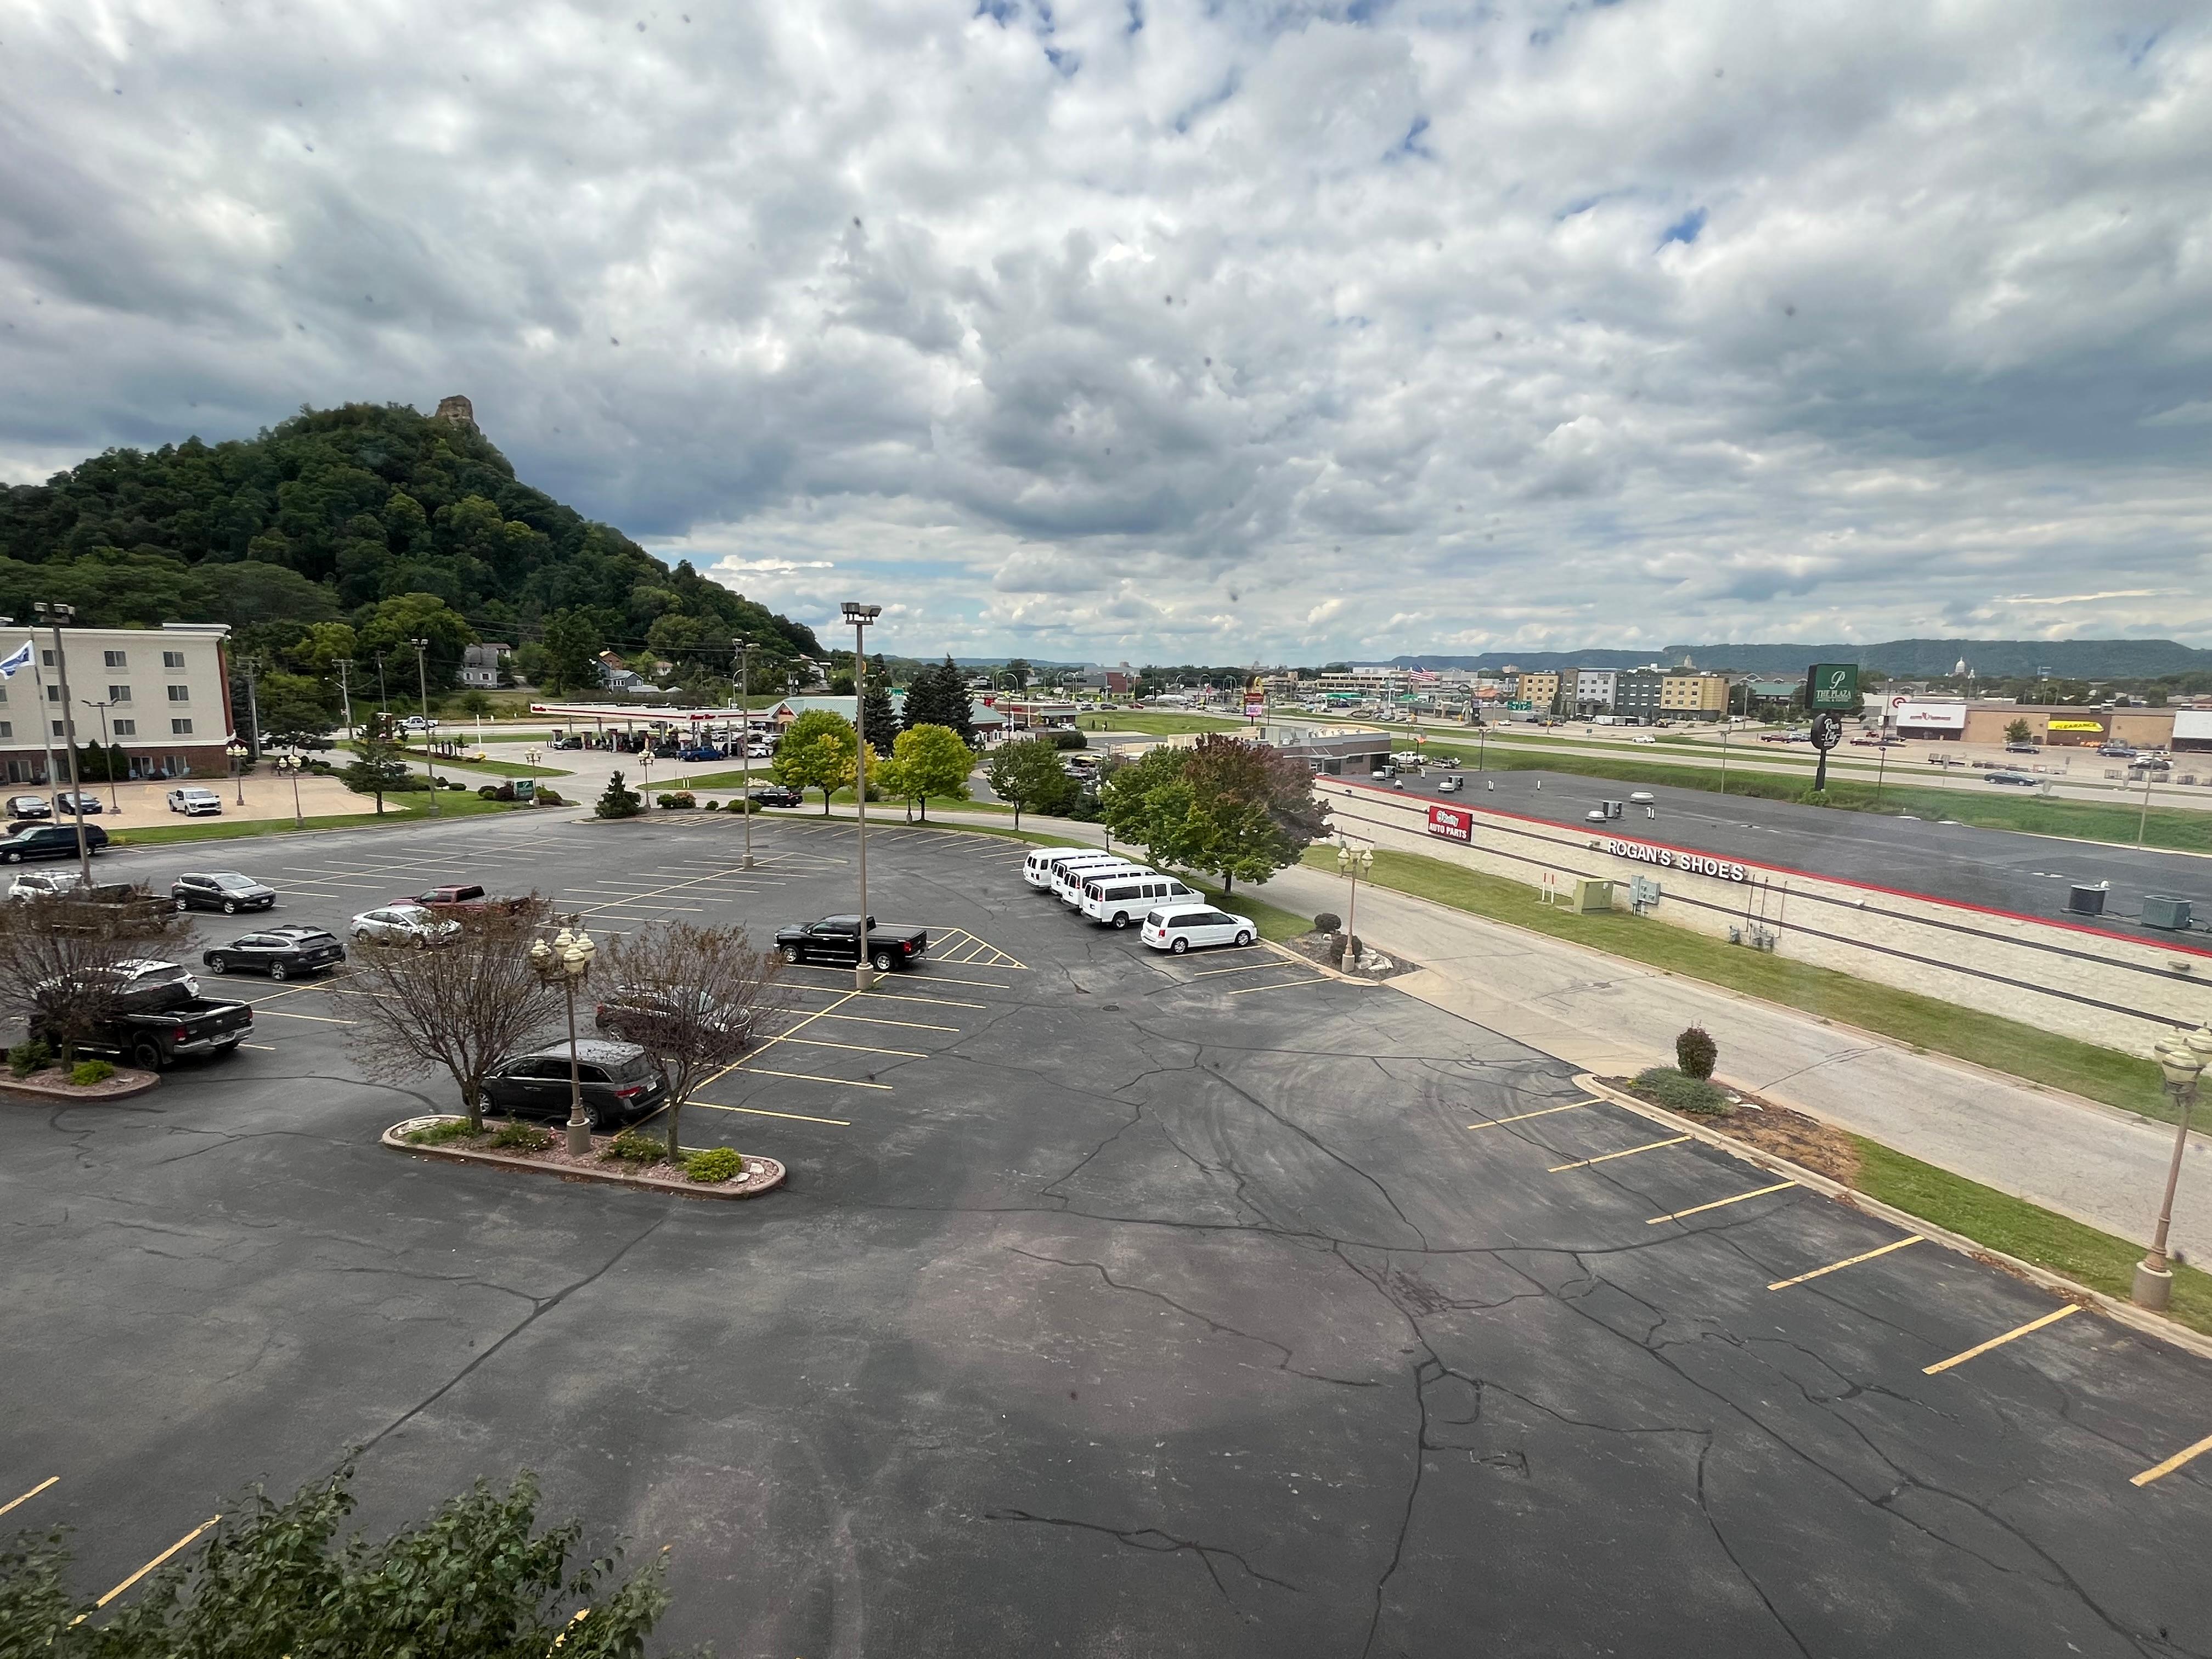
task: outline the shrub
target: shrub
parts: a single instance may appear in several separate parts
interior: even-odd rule
[[[477,792],[481,799],[489,801],[499,799],[499,789],[493,786],[487,785],[479,787]]]
[[[720,810],[720,804],[718,800],[709,798],[703,805],[702,810],[710,811]]]
[[[1314,928],[1315,932],[1334,933],[1342,927],[1341,918],[1333,913],[1323,912],[1314,916]]]
[[[74,1086],[85,1087],[98,1084],[113,1077],[116,1069],[112,1064],[104,1059],[88,1059],[76,1064],[71,1070],[70,1081]]]
[[[665,1146],[660,1139],[633,1129],[622,1132],[603,1150],[601,1155],[604,1159],[641,1166],[662,1161],[665,1155]]]
[[[660,793],[657,798],[657,803],[659,807],[668,810],[680,810],[695,808],[696,803],[694,795],[689,791]]]
[[[501,782],[492,790],[492,799],[503,802],[512,802],[516,799],[513,782]]]
[[[626,818],[639,813],[642,804],[640,795],[625,786],[623,774],[618,769],[611,774],[606,788],[594,807],[595,815],[603,819]]]
[[[520,1122],[509,1122],[492,1137],[490,1145],[495,1150],[534,1152],[546,1151],[555,1144],[556,1136],[548,1130]]]
[[[1693,1025],[1680,1034],[1675,1041],[1675,1051],[1679,1070],[1685,1076],[1699,1079],[1711,1079],[1717,1057],[1717,1045],[1711,1035],[1701,1027]]]
[[[441,1145],[468,1137],[473,1133],[466,1117],[454,1117],[410,1131],[404,1137],[410,1144],[429,1146]]]
[[[537,804],[542,805],[557,806],[568,804],[558,792],[541,782],[538,785],[534,793],[534,799]]]
[[[42,1041],[30,1040],[16,1044],[9,1050],[8,1057],[10,1071],[17,1078],[27,1077],[52,1065],[54,1056],[49,1046]]]
[[[455,780],[447,779],[441,781],[441,787],[447,791],[455,793],[466,793],[466,786]]]
[[[1688,1115],[1725,1115],[1732,1110],[1723,1092],[1710,1082],[1668,1067],[1656,1066],[1639,1073],[1633,1081],[1636,1091],[1673,1110]]]
[[[1056,730],[1052,735],[1053,746],[1059,750],[1080,750],[1088,748],[1087,738],[1082,731],[1075,729]]]
[[[684,1170],[688,1180],[702,1183],[719,1183],[742,1176],[744,1168],[742,1155],[734,1149],[719,1147],[692,1152],[685,1160]]]

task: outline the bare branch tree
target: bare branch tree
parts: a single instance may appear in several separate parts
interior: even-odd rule
[[[348,1034],[349,1047],[365,1071],[392,1082],[441,1068],[454,1079],[472,1127],[482,1128],[482,1083],[495,1064],[532,1042],[552,1020],[561,1006],[561,992],[541,980],[528,955],[548,906],[535,894],[513,907],[448,907],[442,911],[459,928],[442,943],[427,945],[360,942],[353,951],[355,988],[366,993],[349,1011],[357,1022]]]
[[[125,964],[159,955],[162,946],[189,932],[189,921],[143,889],[119,884],[0,902],[0,1003],[26,1020],[31,1036],[57,1048],[64,1064],[73,1063],[76,1045],[96,1038],[116,1012],[132,977]]]
[[[665,921],[606,941],[599,957],[604,976],[597,1024],[603,1029],[652,1053],[670,1085],[666,1137],[670,1161],[681,1159],[680,1114],[693,1091],[734,1063],[759,1039],[762,1020],[784,1006],[777,980],[782,963],[772,952],[754,950],[743,927],[709,927]]]

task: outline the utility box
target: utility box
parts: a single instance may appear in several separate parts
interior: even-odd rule
[[[1613,883],[1610,879],[1576,878],[1568,896],[1568,908],[1576,914],[1605,913],[1612,910]]]
[[[1638,915],[1645,915],[1656,908],[1662,896],[1662,884],[1659,879],[1632,875],[1630,880],[1630,908]]]
[[[1625,802],[1618,800],[1603,800],[1601,805],[1605,818],[1608,820],[1621,819],[1625,814]]]
[[[2071,886],[2067,908],[2070,914],[2088,916],[2101,916],[2104,913],[2109,884],[2100,883],[2092,884],[2077,884]]]
[[[2188,931],[2191,925],[2191,902],[2185,898],[2147,895],[2142,901],[2141,921],[2145,927],[2170,931]]]

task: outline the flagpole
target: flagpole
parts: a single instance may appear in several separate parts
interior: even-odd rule
[[[46,699],[39,663],[34,634],[24,647],[29,653],[29,665],[32,669],[46,763],[47,791],[55,821],[61,820],[58,793],[58,787],[52,738],[52,720],[46,708]]]

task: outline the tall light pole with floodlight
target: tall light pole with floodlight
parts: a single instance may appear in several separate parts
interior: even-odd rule
[[[90,884],[88,848],[82,804],[82,780],[79,775],[74,725],[61,629],[63,623],[73,621],[76,611],[70,605],[36,602],[33,611],[47,619],[52,635],[63,730],[72,793],[79,808],[73,815],[81,878],[87,889]],[[51,726],[50,717],[41,709],[41,720]]]
[[[2171,1216],[2187,1142],[2190,1118],[2197,1097],[2200,1076],[2212,1060],[2212,1026],[2202,1026],[2185,1036],[2177,1032],[2158,1044],[2154,1052],[2177,1110],[2176,1137],[2154,1238],[2148,1253],[2134,1271],[2131,1298],[2137,1305],[2162,1311],[2169,1305],[2173,1275],[2166,1254]]]
[[[119,815],[119,801],[117,795],[113,774],[113,757],[110,743],[106,710],[114,704],[112,700],[102,701],[87,699],[80,701],[99,711],[100,722],[103,769],[107,770],[111,797],[111,811]]]
[[[869,935],[871,926],[867,894],[866,854],[866,739],[865,705],[865,629],[880,617],[882,606],[846,601],[842,606],[843,619],[853,625],[855,636],[854,688],[855,691],[856,769],[855,784],[857,821],[856,848],[860,908],[856,937],[858,950],[855,968],[855,988],[865,991],[873,983]]]
[[[558,934],[550,943],[542,937],[532,943],[528,955],[532,966],[544,982],[561,986],[565,998],[570,1057],[571,1112],[566,1126],[566,1148],[571,1156],[587,1156],[591,1151],[592,1123],[583,1110],[575,1024],[575,994],[587,975],[597,949],[583,927],[580,914],[567,917]]]
[[[749,718],[749,637],[738,636],[732,641],[738,659],[738,744],[740,749],[744,847],[742,868],[756,868],[751,838],[751,819],[754,809],[750,789],[750,755],[751,738]]]
[[[429,640],[416,636],[410,641],[416,650],[418,665],[418,695],[423,726],[422,736],[425,745],[426,773],[429,787],[428,816],[439,816],[439,782],[435,771],[431,726],[428,712],[426,653]]]

